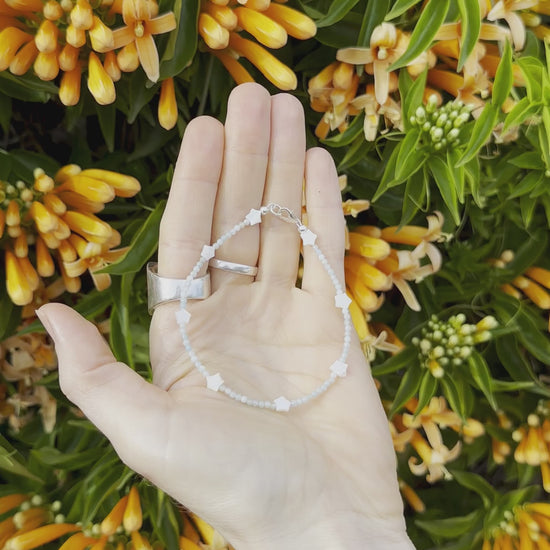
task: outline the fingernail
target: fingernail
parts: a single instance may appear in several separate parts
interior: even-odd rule
[[[41,306],[39,309],[35,310],[36,315],[42,323],[48,333],[54,341],[57,339],[57,335],[55,331],[54,326],[50,319],[49,319],[46,311],[45,310],[45,306]]]

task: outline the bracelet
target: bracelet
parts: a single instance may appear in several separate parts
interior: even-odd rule
[[[215,242],[211,245],[204,245],[199,259],[185,279],[180,301],[180,307],[176,314],[176,318],[185,348],[193,365],[206,380],[206,387],[212,391],[221,392],[244,405],[281,412],[286,412],[295,407],[305,404],[323,393],[339,378],[346,376],[348,366],[346,362],[350,347],[352,326],[351,317],[348,309],[351,302],[324,254],[315,243],[317,235],[308,229],[291,210],[274,203],[270,203],[266,206],[262,206],[259,210],[251,209],[244,219],[224,234]],[[329,375],[321,384],[308,394],[291,400],[284,396],[280,396],[270,401],[254,399],[233,390],[225,382],[219,372],[211,374],[202,363],[196,354],[191,344],[187,330],[187,326],[191,318],[190,312],[186,310],[188,289],[199,273],[204,264],[208,263],[215,255],[217,250],[227,241],[246,227],[260,224],[266,214],[271,214],[288,223],[294,224],[300,235],[304,247],[309,246],[314,250],[319,260],[330,278],[335,290],[334,305],[342,310],[344,326],[344,339],[341,354],[329,367]]]

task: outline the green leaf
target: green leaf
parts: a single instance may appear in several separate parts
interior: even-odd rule
[[[461,38],[460,54],[457,68],[457,72],[461,72],[464,64],[478,42],[481,26],[481,21],[479,4],[479,0],[458,0],[458,5],[460,12]]]
[[[413,6],[417,4],[421,3],[422,0],[396,0],[389,13],[386,15],[385,20],[388,21],[400,16],[408,10]]]
[[[460,153],[458,149],[454,148],[449,148],[447,151],[447,165],[449,168],[449,172],[453,180],[457,193],[457,200],[463,205],[465,198],[465,170],[464,165],[458,165],[459,161]]]
[[[0,125],[5,135],[8,133],[12,114],[12,101],[10,97],[0,92]]]
[[[0,292],[0,310],[2,313],[0,316],[0,342],[15,332],[21,320],[21,308],[14,305],[6,291],[4,284]]]
[[[532,170],[527,173],[517,185],[509,196],[509,200],[523,195],[528,194],[536,188],[544,178],[544,174],[541,172],[536,170]]]
[[[420,413],[425,406],[427,406],[430,401],[435,394],[438,388],[438,381],[431,373],[427,368],[423,374],[418,393],[418,402],[416,410],[416,413]]]
[[[467,405],[464,398],[463,388],[459,388],[458,385],[450,375],[445,374],[445,377],[440,378],[440,382],[443,388],[445,397],[446,397],[452,410],[460,416],[461,420],[466,421],[466,413]]]
[[[370,43],[370,38],[374,28],[383,22],[389,8],[390,0],[378,0],[375,2],[368,2],[365,10],[359,35],[357,42],[357,47],[368,47]]]
[[[408,71],[400,71],[399,80],[399,88],[402,99],[402,111],[405,125],[408,126],[411,116],[415,115],[416,110],[422,103],[423,95],[426,87],[427,71],[423,71],[405,91],[404,88],[404,81],[408,76]],[[402,74],[407,76],[403,77],[402,78]]]
[[[166,201],[160,201],[141,226],[132,239],[129,250],[120,260],[102,269],[97,273],[106,273],[120,275],[127,273],[134,273],[140,271],[148,260],[154,253],[158,246],[158,238],[159,228]]]
[[[96,463],[101,456],[103,456],[105,449],[100,447],[91,448],[80,452],[63,452],[53,447],[46,446],[31,450],[31,455],[40,462],[52,467],[68,470],[73,470],[82,468],[90,465]]]
[[[449,469],[453,477],[460,485],[477,493],[481,497],[485,509],[489,509],[495,502],[499,495],[497,491],[482,477],[474,473],[450,469]]]
[[[411,175],[407,181],[403,201],[402,214],[400,222],[400,225],[408,225],[416,213],[424,208],[424,204],[426,200],[428,181],[426,170],[419,170]]]
[[[513,336],[509,335],[507,337],[499,338],[495,341],[495,348],[500,361],[508,373],[514,381],[527,382],[532,382],[537,379],[532,369],[530,362],[526,360],[523,352],[519,347],[517,338]]]
[[[107,105],[103,106],[95,103],[96,111],[101,131],[106,145],[109,152],[113,152],[114,150],[115,133],[116,125],[116,108],[114,104]]]
[[[343,171],[353,166],[362,160],[374,146],[374,143],[366,141],[361,133],[356,139],[354,143],[347,150],[343,158],[338,165],[338,171]]]
[[[423,372],[423,366],[422,368],[416,360],[415,362],[410,365],[403,377],[396,392],[388,415],[390,418],[403,407],[405,403],[415,395],[420,385]]]
[[[507,115],[504,122],[503,131],[505,131],[510,127],[519,125],[529,118],[536,116],[541,108],[542,103],[533,102],[526,96],[517,103]]]
[[[473,529],[476,524],[483,518],[484,510],[475,510],[469,514],[450,518],[423,520],[416,519],[415,524],[432,535],[445,538],[455,538]]]
[[[12,98],[30,102],[40,102],[44,103],[58,94],[58,88],[52,82],[42,81],[37,77],[29,73],[22,76],[18,76],[11,74],[8,70],[0,71],[0,91]]]
[[[328,12],[322,17],[316,21],[317,28],[321,28],[330,26],[339,21],[357,4],[358,0],[340,0],[336,2],[331,2]]]
[[[128,90],[128,106],[127,119],[130,124],[134,123],[137,117],[145,105],[149,104],[154,96],[159,91],[160,87],[159,85],[147,86],[143,79],[142,75],[137,71],[131,74]]]
[[[161,59],[160,66],[160,81],[178,74],[182,72],[192,59],[196,51],[198,34],[197,29],[200,2],[196,0],[175,0],[173,9],[177,22],[176,30],[171,33],[168,42]]]
[[[22,458],[17,451],[4,436],[0,435],[0,470],[30,479],[40,484],[44,484],[42,480],[31,472],[24,464]]]
[[[322,143],[327,146],[337,148],[349,145],[363,132],[364,116],[364,111],[363,111],[354,118],[345,131],[327,139],[321,140]]]
[[[517,62],[525,78],[525,86],[528,100],[532,103],[537,103],[542,101],[542,83],[544,78],[545,68],[542,62],[537,58],[529,56],[525,57],[520,57]]]
[[[464,165],[465,173],[465,179],[468,183],[469,188],[476,205],[482,209],[484,206],[484,201],[482,196],[480,193],[480,163],[478,157],[474,156],[471,160]]]
[[[527,229],[530,226],[534,213],[535,208],[537,203],[536,199],[532,198],[527,195],[523,195],[520,199],[520,209],[524,225]]]
[[[429,48],[437,32],[445,20],[450,4],[450,0],[430,0],[422,11],[420,17],[415,26],[410,39],[409,46],[403,55],[395,62],[390,66],[389,70],[392,71],[405,66],[415,59],[422,53]]]
[[[496,107],[500,108],[509,95],[513,83],[512,62],[512,51],[509,41],[505,41],[504,48],[495,76],[492,91],[492,96],[491,103]]]
[[[466,163],[476,156],[481,148],[489,139],[498,119],[499,108],[492,104],[487,103],[481,114],[473,126],[471,138],[459,163],[462,165]]]
[[[478,388],[482,391],[492,408],[496,411],[498,406],[493,394],[492,385],[493,380],[490,373],[486,360],[474,349],[468,359],[468,363],[471,375]]]
[[[443,199],[452,216],[453,220],[457,226],[460,222],[460,216],[458,208],[457,195],[457,191],[455,187],[453,174],[451,172],[448,165],[438,156],[430,156],[427,163]]]
[[[419,129],[413,128],[406,133],[404,138],[401,143],[398,156],[396,161],[395,176],[394,176],[396,180],[401,180],[405,179],[409,173],[408,166],[408,161],[411,157],[415,157],[412,160],[415,165],[422,156],[422,153],[417,148],[421,134]]]
[[[542,170],[546,167],[542,161],[540,153],[536,151],[529,151],[510,158],[507,162],[517,167],[532,170]]]
[[[372,375],[375,377],[395,372],[401,369],[408,368],[412,365],[413,362],[417,362],[417,351],[414,347],[410,346],[399,352],[380,364],[372,367]]]

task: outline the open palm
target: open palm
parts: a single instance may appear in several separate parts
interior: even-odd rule
[[[285,413],[246,406],[209,389],[188,358],[175,319],[178,303],[161,304],[154,313],[150,335],[154,385],[148,384],[124,365],[118,364],[94,328],[73,311],[54,303],[41,311],[57,345],[62,389],[112,441],[122,460],[219,529],[239,550],[247,548],[412,548],[407,541],[396,480],[394,456],[385,416],[358,342],[352,341],[348,362],[348,375],[315,400]],[[301,212],[304,176],[308,224],[339,279],[343,282],[344,225],[336,173],[331,158],[322,149],[305,150],[303,111],[297,100],[286,94],[271,97],[257,84],[240,85],[231,95],[225,127],[209,117],[201,117],[188,124],[160,232],[158,269],[161,277],[185,278],[197,262],[203,245],[212,243],[244,218],[250,209],[273,202]],[[211,373],[219,372],[227,385],[250,398],[271,401],[282,394],[290,400],[308,394],[328,377],[330,364],[341,354],[344,330],[341,311],[334,306],[334,286],[312,249],[305,246],[301,289],[296,287],[301,242],[295,227],[267,214],[262,224],[246,228],[223,244],[215,256],[228,261],[259,266],[256,278],[210,268],[213,294],[205,300],[189,301],[189,331],[194,350]]]

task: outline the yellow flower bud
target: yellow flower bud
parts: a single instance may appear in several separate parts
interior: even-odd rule
[[[101,202],[93,201],[77,193],[70,191],[63,191],[59,193],[60,199],[67,205],[79,211],[93,213],[97,213],[104,209],[104,204]]]
[[[86,35],[84,30],[75,26],[71,24],[67,27],[65,36],[66,42],[75,48],[80,48],[86,44]]]
[[[0,209],[0,239],[3,236],[5,227],[6,213],[4,210]]]
[[[26,73],[30,68],[35,60],[38,53],[38,50],[34,41],[30,41],[23,46],[16,54],[9,65],[9,69],[12,74],[20,76]]]
[[[112,229],[109,225],[92,214],[83,212],[67,211],[62,218],[72,231],[81,235],[90,241],[98,243],[104,243],[111,237]]]
[[[36,169],[34,173],[34,181],[33,188],[37,191],[42,193],[46,193],[52,190],[55,184],[53,179],[49,176],[42,170]]]
[[[68,533],[80,530],[79,526],[72,524],[58,523],[53,524],[45,525],[11,538],[6,543],[5,550],[29,550],[40,547]]]
[[[53,232],[57,227],[59,218],[45,206],[41,203],[34,200],[29,211],[31,216],[35,222],[37,228],[40,233],[46,233]]]
[[[21,234],[14,240],[14,253],[18,258],[22,258],[27,257],[28,253],[28,245],[26,232],[22,230]]]
[[[29,499],[28,495],[20,493],[12,494],[0,497],[0,514],[2,515],[6,512],[18,506]]]
[[[16,256],[8,250],[6,250],[5,255],[6,283],[8,295],[14,304],[20,306],[25,305],[31,302],[33,297],[33,291],[32,291],[26,276]]]
[[[230,33],[230,46],[240,55],[248,59],[271,82],[280,89],[286,91],[295,89],[297,85],[297,78],[293,71],[261,46],[249,40],[242,38],[236,33]]]
[[[77,0],[76,4],[71,11],[69,16],[70,22],[75,28],[83,30],[87,30],[91,28],[93,24],[93,12],[91,6],[87,0]]]
[[[178,117],[178,112],[173,78],[169,78],[162,81],[158,110],[158,119],[161,126],[166,130],[170,130],[176,125]]]
[[[42,277],[48,277],[53,275],[55,271],[55,268],[53,260],[48,248],[42,238],[38,235],[36,242],[36,258],[37,268],[38,274]]]
[[[133,41],[125,46],[118,52],[117,57],[117,63],[121,71],[126,72],[133,72],[138,68],[139,64],[139,58],[136,46]]]
[[[69,277],[66,272],[63,262],[59,262],[59,266],[64,284],[67,291],[71,293],[75,293],[79,291],[81,287],[81,283],[80,278],[76,277]]]
[[[66,106],[73,106],[77,104],[80,98],[81,80],[81,69],[79,64],[73,70],[64,72],[60,82],[59,93],[60,101]]]
[[[11,200],[6,210],[6,224],[9,226],[19,226],[21,220],[20,217],[20,211],[18,203],[14,200]]]
[[[113,82],[117,82],[121,77],[121,71],[118,65],[116,55],[114,51],[110,51],[105,54],[104,63],[104,67],[107,73],[111,78]]]
[[[70,244],[74,247],[79,257],[83,259],[87,259],[92,258],[101,254],[104,245],[94,242],[90,242],[79,236],[80,235],[72,234],[71,235],[68,240]]]
[[[80,166],[74,164],[70,164],[64,166],[58,170],[54,176],[54,180],[58,183],[63,183],[67,179],[81,172]]]
[[[0,71],[6,70],[9,66],[21,46],[32,39],[32,36],[25,32],[15,27],[7,27],[0,32]]]
[[[550,271],[546,269],[539,267],[530,267],[526,272],[527,276],[548,289],[550,289]]]
[[[348,295],[352,300],[349,306],[349,311],[353,324],[358,336],[360,341],[364,340],[369,336],[368,326],[366,320],[365,315],[357,303],[353,298],[353,295],[348,291]]]
[[[33,68],[36,74],[41,80],[48,81],[55,79],[59,72],[59,67],[57,57],[58,57],[57,50],[50,52],[39,52],[34,62]]]
[[[350,252],[368,258],[375,260],[383,259],[389,255],[391,249],[389,244],[382,239],[371,237],[354,232],[350,232],[349,236],[350,240]]]
[[[55,23],[47,19],[43,20],[38,29],[34,39],[37,47],[40,52],[49,53],[55,51],[58,45],[58,39],[59,29]]]
[[[206,43],[208,47],[215,50],[219,49],[223,49],[227,47],[229,43],[229,31],[210,15],[208,13],[202,12],[199,16],[198,27],[199,33]]]
[[[65,213],[67,209],[65,203],[60,199],[58,195],[52,193],[48,193],[43,196],[42,200],[45,206],[51,211],[55,214],[59,216]]]
[[[286,30],[278,23],[262,13],[253,9],[245,7],[240,7],[233,10],[238,18],[239,26],[256,38],[259,42],[269,48],[277,49],[282,47],[286,44],[288,37]]]
[[[45,4],[43,8],[43,14],[45,18],[50,20],[55,21],[62,17],[64,12],[60,4],[55,0],[48,0]]]
[[[79,56],[79,48],[67,43],[62,49],[60,53],[58,58],[59,66],[61,70],[66,72],[71,71],[76,68]]]
[[[60,242],[58,249],[59,254],[63,262],[71,262],[77,259],[77,253],[75,249],[69,241],[70,240],[64,240]]]
[[[127,504],[128,496],[126,495],[120,499],[117,503],[101,523],[101,531],[103,535],[111,536],[115,533],[118,528],[122,523],[123,514]]]
[[[349,255],[345,257],[345,268],[351,272],[356,274],[365,285],[372,290],[386,290],[391,287],[391,279],[385,273],[368,263],[367,261],[360,257],[355,255]]]
[[[91,200],[104,203],[112,201],[115,197],[115,193],[113,187],[104,181],[91,177],[85,170],[66,180],[59,188],[60,191],[70,190],[80,194]]]
[[[112,80],[105,70],[98,57],[94,52],[90,52],[89,56],[88,75],[88,87],[90,92],[98,103],[101,105],[106,105],[114,102],[116,95],[114,84]]]
[[[142,512],[140,502],[139,494],[135,485],[130,490],[127,505],[123,515],[123,524],[126,531],[131,533],[140,529],[142,524]]]
[[[236,28],[238,21],[237,17],[233,10],[227,6],[219,6],[210,2],[206,2],[203,9],[219,23],[225,28],[229,30],[232,30]]]
[[[306,15],[296,10],[272,1],[263,13],[281,25],[289,35],[295,38],[303,40],[308,39],[315,36],[317,29],[314,21]]]
[[[88,33],[91,41],[92,48],[97,52],[103,53],[112,50],[114,47],[113,31],[103,23],[99,17],[95,16],[93,18],[93,24]]]
[[[550,309],[550,294],[543,289],[543,287],[527,278],[523,276],[518,276],[512,281],[513,285],[517,287],[541,309]]]

